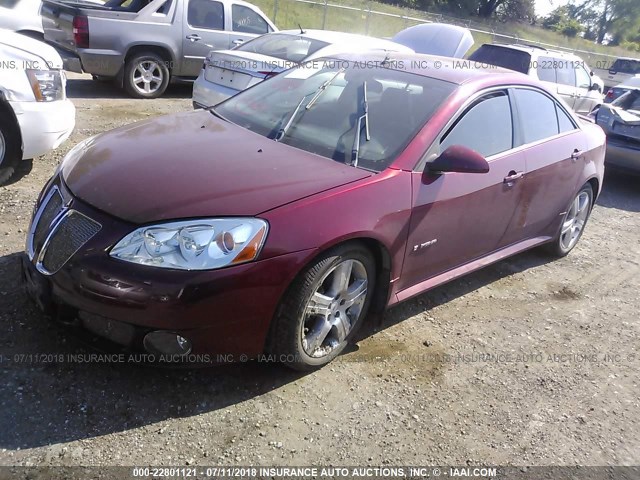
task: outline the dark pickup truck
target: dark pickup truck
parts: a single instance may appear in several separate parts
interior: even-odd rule
[[[197,77],[208,52],[214,49],[228,49],[256,36],[278,29],[258,7],[239,0],[109,0],[103,5],[88,2],[44,0],[41,10],[45,40],[57,48],[63,58],[66,70],[93,74],[94,78],[113,79],[133,96],[140,98],[157,98],[164,92],[170,80],[185,80]]]

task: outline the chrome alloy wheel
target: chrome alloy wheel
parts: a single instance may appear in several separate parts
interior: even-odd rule
[[[162,71],[159,64],[153,60],[144,60],[139,62],[131,72],[132,79],[131,83],[138,92],[142,94],[152,94],[159,90],[164,80]]]
[[[334,267],[322,278],[306,305],[302,325],[302,346],[306,354],[314,358],[321,358],[329,354],[343,342],[349,334],[360,317],[367,295],[368,281],[366,267],[358,260],[345,260]]]
[[[571,250],[578,240],[588,217],[590,205],[590,195],[586,192],[582,190],[575,199],[566,215],[561,229],[560,242],[563,249],[567,250]]]

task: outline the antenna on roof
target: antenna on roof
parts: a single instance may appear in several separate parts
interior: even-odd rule
[[[388,51],[386,51],[384,60],[381,62],[381,66],[385,67],[386,66],[390,63],[390,52]]]
[[[304,34],[306,33],[303,29],[301,25],[302,24],[298,24],[298,25],[300,29],[300,34]]]

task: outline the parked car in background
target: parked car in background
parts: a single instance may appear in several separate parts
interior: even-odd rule
[[[399,32],[391,38],[393,41],[409,47],[417,53],[457,58],[463,58],[474,43],[473,36],[468,28],[448,24],[438,23],[426,23],[407,28]]]
[[[463,69],[446,59],[434,69],[432,56],[367,51],[304,64],[242,92],[213,108],[154,118],[85,140],[69,153],[40,196],[28,234],[23,270],[28,292],[42,308],[119,343],[171,359],[206,354],[245,360],[265,352],[294,368],[308,370],[327,364],[345,348],[370,310],[380,310],[511,255],[543,244],[556,256],[568,255],[579,240],[602,185],[605,135],[596,124],[584,122],[534,79],[500,69]]]
[[[211,51],[206,58],[199,75],[194,84],[192,101],[195,109],[215,105],[239,92],[302,62],[346,52],[361,52],[369,50],[380,50],[411,53],[411,49],[395,42],[361,35],[324,30],[289,30],[264,35],[243,44],[231,50]]]
[[[45,39],[60,49],[67,70],[89,73],[100,79],[113,79],[133,97],[144,98],[156,98],[163,94],[171,79],[178,81],[197,77],[207,54],[211,49],[228,49],[232,46],[265,33],[277,30],[275,26],[258,7],[239,0],[110,0],[103,5],[77,5],[70,1],[44,0],[42,11]]]
[[[602,86],[595,81],[591,70],[581,58],[570,53],[548,50],[537,46],[519,45],[484,44],[469,56],[469,61],[498,66],[526,74],[543,82],[560,97],[575,111],[586,115],[603,103]]]
[[[602,127],[607,136],[606,165],[612,167],[640,175],[640,86],[634,87],[629,86],[620,96],[611,103],[602,105],[595,116],[596,123]]]
[[[609,89],[606,94],[604,103],[610,103],[612,102],[623,94],[632,89],[639,88],[640,86],[640,74],[625,80],[623,83]]]
[[[17,32],[41,40],[43,39],[43,29],[40,14],[41,0],[0,0],[0,29],[4,29]]]
[[[13,175],[22,159],[30,160],[58,147],[72,132],[75,122],[75,109],[72,103],[66,98],[65,89],[66,80],[60,57],[53,48],[39,41],[20,34],[0,29],[0,184],[6,183]]]
[[[593,71],[604,79],[604,91],[607,91],[617,85],[625,82],[633,76],[640,74],[640,59],[620,57],[615,60],[608,69],[596,69]]]

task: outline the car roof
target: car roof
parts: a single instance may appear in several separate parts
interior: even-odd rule
[[[640,75],[636,75],[630,78],[629,78],[622,83],[616,86],[619,88],[627,88],[640,89]]]
[[[332,44],[335,43],[343,43],[369,41],[376,41],[390,43],[395,43],[388,40],[386,40],[359,34],[341,32],[326,30],[303,29],[302,33],[299,29],[292,29],[290,30],[282,30],[274,33],[294,35],[301,37],[308,38],[325,42]]]
[[[460,85],[476,81],[488,84],[519,84],[540,87],[540,83],[531,77],[524,74],[500,67],[483,64],[469,60],[414,53],[385,52],[371,51],[364,53],[339,54],[331,57],[332,59],[359,62],[376,62],[380,64],[387,62],[392,69],[405,71],[414,74],[437,79]]]

